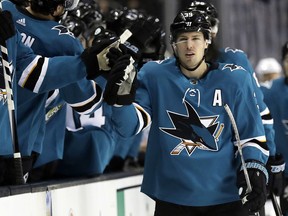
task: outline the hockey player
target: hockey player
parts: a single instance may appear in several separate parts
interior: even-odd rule
[[[268,58],[264,58],[260,59],[255,68],[256,75],[259,81],[259,84],[262,85],[270,85],[270,81],[274,80],[275,79],[280,78],[281,75],[282,77],[282,68],[281,64],[274,58],[270,57]]]
[[[147,147],[142,186],[140,190],[156,201],[155,216],[194,215],[233,216],[248,215],[248,209],[253,212],[257,211],[264,206],[266,199],[266,183],[268,179],[268,175],[265,165],[269,155],[260,114],[255,100],[251,77],[242,67],[229,63],[221,63],[211,64],[205,61],[205,51],[208,47],[211,39],[211,26],[203,14],[189,10],[182,10],[175,18],[170,27],[171,31],[171,42],[174,52],[174,56],[166,60],[156,62],[152,61],[145,64],[138,73],[138,87],[136,93],[135,103],[128,105],[122,101],[117,83],[122,83],[121,87],[128,89],[128,83],[121,82],[120,78],[107,78],[107,84],[110,88],[105,88],[104,99],[108,104],[113,105],[112,119],[118,130],[123,136],[131,136],[151,124]],[[240,157],[230,119],[224,108],[225,104],[230,106],[237,123],[245,164],[240,164]],[[246,194],[247,183],[243,172],[243,166],[247,167],[249,177],[252,187],[252,191]],[[128,127],[119,127],[125,122]],[[242,208],[241,197],[246,208]],[[134,92],[130,91],[131,99]]]
[[[48,92],[57,88],[60,88],[84,78],[85,76],[93,78],[100,74],[101,67],[100,67],[98,62],[102,62],[102,66],[105,65],[106,59],[103,55],[99,53],[107,48],[111,44],[117,40],[117,38],[105,41],[100,41],[97,45],[87,49],[80,55],[75,56],[59,57],[48,59],[31,53],[31,49],[23,47],[20,41],[20,34],[16,34],[14,41],[17,49],[13,49],[8,43],[8,48],[12,50],[13,56],[14,70],[16,69],[16,75],[14,80],[18,82],[19,86],[28,89],[26,90],[18,87],[19,91],[16,92],[26,91],[29,96],[29,93],[32,97],[22,103],[27,105],[31,104],[30,109],[31,108],[25,117],[30,119],[29,124],[24,127],[22,132],[18,126],[17,129],[18,133],[21,134],[20,138],[26,134],[29,136],[28,147],[24,142],[19,142],[20,146],[20,150],[23,156],[23,169],[25,173],[30,171],[33,158],[32,153],[35,141],[40,134],[44,131],[40,129],[43,123],[40,119],[44,119],[45,113],[44,107],[46,98],[45,97],[40,100],[38,96],[42,94],[48,94]],[[6,143],[2,149],[1,154],[10,157],[12,144],[10,148],[10,143]],[[7,174],[8,178],[4,180],[3,184],[9,184],[13,173],[12,167],[5,170],[12,170]],[[13,23],[7,21],[13,17],[4,15],[3,22],[5,21],[14,28]],[[58,71],[62,73],[63,77],[58,75]],[[16,106],[16,110],[19,111],[19,106]],[[7,166],[13,165],[8,162]],[[4,31],[7,31],[3,24]],[[42,106],[35,106],[36,103]],[[65,60],[69,65],[65,65]],[[18,99],[24,100],[20,98],[18,94]],[[15,99],[18,105],[19,101]],[[16,58],[17,60],[17,69],[16,66]],[[21,112],[24,112],[21,107]]]
[[[46,112],[61,112],[65,115],[58,114],[53,117],[49,116],[49,121],[45,121],[44,116],[38,119],[39,124],[37,136],[34,141],[30,131],[20,133],[19,141],[23,144],[31,146],[32,156],[35,152],[39,156],[34,167],[38,167],[62,157],[64,141],[66,104],[65,101],[77,111],[83,114],[87,114],[97,108],[101,102],[101,89],[91,81],[84,78],[82,80],[64,87],[51,93],[51,97],[60,97],[58,103],[49,105],[49,101],[42,103],[48,96],[48,92],[42,94],[38,94],[35,98],[33,93],[22,89],[18,89],[18,101],[19,111],[17,117],[18,127],[19,131],[23,131],[31,123],[27,116],[33,107],[37,106],[38,109],[42,108]],[[12,12],[15,24],[22,36],[22,41],[26,46],[30,46],[35,53],[51,57],[63,55],[78,55],[83,52],[83,48],[80,42],[63,26],[59,25],[58,21],[65,11],[74,9],[77,5],[78,1],[72,1],[69,5],[63,1],[45,1],[33,0],[28,7],[24,8],[5,1],[4,6]],[[41,178],[40,168],[38,168],[37,176],[31,172],[28,181],[35,181]],[[27,104],[28,100],[38,100]],[[44,152],[42,150],[44,144]]]
[[[124,8],[122,9],[115,9],[110,12],[106,19],[106,23],[107,29],[117,33],[119,35],[126,29],[130,29],[134,34],[124,43],[136,61],[137,69],[139,70],[146,63],[150,61],[163,60],[165,55],[166,48],[165,41],[165,33],[163,29],[162,24],[157,17],[149,15],[146,11],[142,10]],[[105,172],[119,171],[139,168],[138,159],[138,155],[142,138],[142,133],[141,133],[129,138],[119,138],[115,147],[115,151],[114,156],[111,160]]]
[[[56,169],[56,177],[63,177],[96,176],[103,173],[104,169],[113,155],[116,142],[116,133],[110,118],[111,114],[111,107],[102,103],[100,108],[89,115],[84,115],[77,112],[69,107],[67,107],[66,130],[65,134],[63,158],[58,163]],[[103,17],[100,12],[96,10],[97,6],[96,4],[91,6],[91,4],[80,2],[78,7],[74,10],[69,12],[67,17],[61,20],[62,23],[67,25],[70,30],[80,36],[84,39],[84,45],[91,46],[92,41],[101,40],[105,33],[104,29],[101,27],[104,22]],[[104,89],[106,82],[105,78],[101,76],[96,78],[98,84]],[[109,34],[106,32],[105,38],[116,37],[116,34]],[[86,22],[81,25],[80,22],[82,20]],[[95,31],[97,35],[92,34]],[[82,145],[78,145],[80,141]]]
[[[211,47],[209,48],[207,53],[209,60],[214,61],[232,63],[236,64],[243,67],[254,79],[252,79],[257,100],[262,119],[262,122],[264,126],[267,143],[270,153],[268,162],[267,167],[270,175],[269,180],[269,187],[277,196],[283,189],[283,179],[280,177],[283,175],[283,171],[284,161],[282,155],[276,154],[276,147],[274,139],[275,133],[273,126],[273,120],[271,116],[270,112],[267,106],[264,102],[263,95],[258,82],[253,68],[248,59],[246,54],[241,50],[237,49],[233,49],[229,47],[222,49],[218,48],[214,40],[217,35],[219,22],[218,18],[218,14],[216,8],[211,4],[206,2],[198,1],[193,1],[190,6],[190,9],[199,11],[205,14],[211,22],[213,35]],[[273,169],[273,167],[278,167],[277,169]],[[264,215],[263,211],[261,214]]]
[[[130,149],[133,157],[137,156],[140,142],[136,142],[140,135],[135,138],[125,138],[119,137],[115,131],[115,127],[111,121],[111,107],[104,102],[101,108],[88,117],[79,114],[69,109],[67,115],[70,116],[67,120],[67,127],[65,141],[64,155],[58,166],[57,173],[62,176],[92,176],[101,174],[113,155],[121,156],[122,165],[118,163],[119,171],[123,169],[124,160]],[[154,17],[154,21],[150,15],[147,21],[146,17],[132,16],[131,13],[141,14],[137,11],[123,10],[121,20],[122,22],[116,27],[112,28],[108,20],[104,21],[109,29],[97,28],[98,33],[93,40],[103,37],[110,37],[109,34],[114,35],[116,31],[119,36],[127,29],[132,31],[132,36],[124,43],[128,52],[133,56],[137,65],[143,65],[148,58],[158,60],[160,56],[164,56],[165,49],[162,48],[164,39],[161,33],[161,26],[158,19]],[[138,25],[137,29],[147,36],[142,38],[138,32],[133,27],[131,23]],[[154,52],[147,53],[144,49],[144,44],[153,48]],[[98,77],[96,83],[103,83],[103,89],[106,83],[105,79]],[[110,167],[109,171],[116,171],[113,163],[113,168]],[[133,20],[125,20],[126,17],[133,17]],[[68,20],[77,20],[70,16]],[[148,38],[152,42],[145,43]],[[83,143],[80,147],[79,144],[80,139]],[[82,34],[86,32],[84,28]],[[77,162],[82,160],[82,164]],[[153,37],[149,38],[150,33]],[[147,28],[139,28],[143,26]],[[76,26],[71,23],[71,26]],[[149,31],[147,26],[150,26]],[[93,14],[91,11],[89,14]]]
[[[288,171],[287,167],[288,155],[288,151],[287,147],[288,139],[287,135],[288,133],[288,112],[287,114],[288,106],[288,41],[283,45],[282,52],[282,63],[283,67],[284,77],[282,77],[272,81],[270,87],[262,86],[261,88],[264,94],[264,99],[266,103],[269,108],[274,119],[275,138],[275,142],[277,147],[277,152],[281,153],[286,161],[285,168],[285,175],[286,181],[284,190],[277,193],[277,195],[280,195],[280,202],[283,214],[284,215],[288,215],[288,199],[287,201],[288,193]],[[283,166],[278,168],[282,171],[284,170],[284,163]]]

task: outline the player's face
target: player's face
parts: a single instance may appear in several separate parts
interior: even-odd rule
[[[56,9],[53,13],[53,18],[54,16],[55,21],[59,21],[61,19],[65,12],[64,6],[62,5],[58,5]]]
[[[176,41],[174,45],[175,51],[178,57],[181,64],[182,65],[188,68],[194,68],[202,59],[204,55],[205,50],[208,46],[208,44],[206,41],[202,32],[185,32],[179,34]]]

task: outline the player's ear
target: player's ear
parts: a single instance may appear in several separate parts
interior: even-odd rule
[[[62,5],[57,5],[57,8],[54,10],[53,15],[55,17],[62,15],[64,11],[64,6]]]
[[[208,48],[209,44],[210,44],[208,40],[205,40],[205,48]]]

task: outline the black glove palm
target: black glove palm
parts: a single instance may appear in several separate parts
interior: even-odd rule
[[[111,69],[112,68],[108,66],[109,61],[106,55],[111,47],[118,47],[119,45],[119,38],[112,35],[105,37],[100,36],[98,37],[95,35],[95,38],[92,43],[92,47],[86,48],[82,54],[81,53],[81,57],[86,66],[87,74],[87,79],[94,79],[98,76]],[[96,28],[95,34],[101,34],[98,32],[100,31],[104,31],[102,27],[97,29]]]
[[[244,165],[246,165],[252,189],[252,191],[247,193],[247,184],[243,170],[240,170],[240,171],[237,178],[237,186],[239,189],[239,194],[243,204],[245,206],[252,212],[258,212],[265,204],[267,197],[266,186],[266,182],[268,178],[268,173],[265,167],[262,163],[255,161],[250,161],[252,162],[248,162]]]
[[[281,154],[276,154],[276,156],[270,156],[266,165],[267,169],[269,173],[269,181],[268,185],[269,191],[274,193],[277,196],[283,195],[282,194],[284,190],[285,182],[284,172],[285,168],[285,162]]]
[[[122,44],[120,44],[118,48],[116,48],[112,47],[107,54],[107,58],[109,59],[109,64],[108,64],[111,68],[115,65],[119,58],[127,54],[128,54],[126,46]]]
[[[134,101],[136,89],[136,77],[137,73],[133,65],[134,61],[129,54],[125,54],[117,59],[108,76],[106,85],[104,93],[104,100],[110,105],[129,105]]]
[[[0,43],[3,45],[7,39],[11,38],[12,37],[16,34],[16,32],[14,24],[11,13],[8,11],[2,11],[1,9],[0,14],[0,24],[1,22],[0,29]]]

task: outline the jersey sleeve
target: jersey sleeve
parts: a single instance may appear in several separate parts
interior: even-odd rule
[[[83,79],[79,81],[68,85],[60,89],[59,89],[61,97],[76,111],[80,114],[88,114],[92,113],[96,109],[100,107],[103,98],[102,95],[102,90],[94,81],[86,80],[88,79]]]
[[[113,107],[112,118],[113,122],[115,126],[118,131],[118,133],[124,137],[129,137],[135,135],[139,133],[150,125],[151,121],[151,104],[147,87],[149,85],[147,81],[148,80],[147,76],[143,76],[145,73],[145,71],[140,71],[137,78],[139,84],[137,88],[135,101],[132,105],[119,107]],[[126,126],[129,125],[129,127]]]
[[[264,101],[264,97],[255,73],[254,69],[249,60],[246,53],[244,51],[237,49],[233,49],[229,47],[222,51],[226,54],[222,55],[221,56],[220,61],[234,62],[243,67],[250,74],[253,79],[252,80],[253,89],[254,89],[257,102],[262,120],[263,126],[264,126],[266,139],[270,154],[272,156],[276,154],[276,145],[274,139],[275,133],[273,125],[274,123],[269,109],[265,103]]]
[[[86,69],[85,65],[82,61],[80,56],[60,56],[48,58],[42,56],[36,55],[25,56],[21,55],[28,48],[23,45],[19,44],[21,46],[21,50],[18,54],[17,64],[23,63],[19,66],[18,79],[18,84],[22,87],[30,90],[36,93],[42,93],[50,91],[54,89],[60,88],[84,78],[86,75]]]
[[[266,138],[264,128],[262,122],[261,116],[257,104],[257,100],[255,96],[254,90],[251,78],[251,76],[246,76],[246,80],[242,85],[241,91],[239,91],[236,97],[234,108],[234,113],[237,126],[239,131],[240,141],[245,161],[250,160],[256,160],[266,164],[269,156],[269,151],[266,142]],[[235,146],[237,146],[237,142],[235,140]]]

